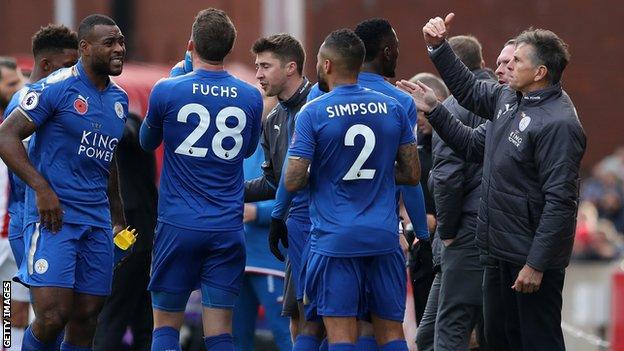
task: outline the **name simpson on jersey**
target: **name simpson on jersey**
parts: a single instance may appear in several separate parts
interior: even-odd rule
[[[217,97],[227,97],[236,98],[238,94],[237,91],[237,87],[223,86],[207,85],[209,84],[192,83],[192,93],[196,94],[200,93],[205,96],[210,95]]]
[[[333,105],[326,107],[326,112],[328,113],[328,117],[331,118],[348,115],[353,115],[380,114],[388,114],[387,104],[384,102],[369,102],[367,103],[353,103]]]

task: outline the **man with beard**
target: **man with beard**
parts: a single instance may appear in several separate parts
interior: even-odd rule
[[[278,34],[256,40],[251,51],[256,55],[256,77],[267,96],[277,96],[279,103],[269,114],[265,120],[261,142],[264,152],[265,161],[262,165],[263,175],[245,183],[245,201],[250,202],[275,198],[287,150],[295,126],[295,116],[305,103],[311,87],[310,83],[303,75],[303,67],[305,59],[305,52],[297,39],[287,34]],[[301,253],[310,229],[307,193],[301,192],[291,207],[290,214],[285,220],[286,210],[282,216],[272,216],[269,234],[270,251],[283,262],[284,258],[278,246],[279,242],[288,250],[288,258],[284,288],[284,301],[282,315],[291,318],[291,336],[294,340],[300,332],[303,320],[296,299],[297,283],[300,270]]]
[[[58,334],[65,328],[66,334],[60,350],[90,350],[98,314],[111,288],[113,257],[112,235],[125,227],[114,156],[115,147],[122,135],[128,108],[128,95],[109,78],[121,74],[125,53],[124,38],[114,21],[104,15],[92,15],[85,18],[79,26],[78,36],[81,59],[75,66],[60,70],[32,86],[22,99],[19,106],[0,127],[0,155],[11,170],[27,184],[24,221],[25,256],[17,278],[31,288],[35,320],[25,332],[22,350],[46,350],[53,346]],[[21,141],[36,131],[36,137],[32,141],[27,155]]]
[[[358,85],[357,79],[365,54],[364,44],[352,30],[342,29],[333,32],[327,37],[319,50],[317,67],[320,89],[329,92],[306,105],[299,113],[290,153],[284,185],[291,192],[303,189],[310,181],[310,216],[313,223],[310,251],[305,270],[305,288],[306,320],[322,320],[328,332],[329,350],[354,350],[357,339],[357,319],[364,311],[371,314],[376,339],[382,350],[407,350],[402,328],[405,306],[406,282],[405,259],[400,247],[397,233],[396,184],[418,184],[419,174],[417,149],[411,125],[404,110],[396,100]],[[294,350],[314,350],[314,344],[296,345]]]

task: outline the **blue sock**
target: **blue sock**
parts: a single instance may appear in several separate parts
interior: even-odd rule
[[[320,341],[315,337],[307,335],[298,335],[293,346],[293,351],[316,351],[319,349]]]
[[[321,351],[328,351],[328,342],[327,338],[324,338],[321,343],[318,350]]]
[[[179,331],[171,327],[160,327],[153,331],[151,351],[155,351],[170,350],[175,350],[180,351],[181,347],[179,341]]]
[[[359,351],[377,351],[378,349],[377,345],[376,340],[374,337],[370,336],[361,336],[363,337],[359,337],[356,346],[356,350]]]
[[[61,348],[61,346],[64,340],[64,336],[65,332],[66,331],[62,330],[57,337],[55,344],[55,350],[60,350]]]
[[[54,351],[55,344],[47,345],[43,344],[41,341],[36,338],[32,331],[31,326],[28,326],[24,333],[23,341],[21,351]]]
[[[234,351],[233,338],[231,334],[224,334],[226,333],[215,336],[209,337],[204,337],[204,343],[207,351]]]
[[[381,351],[407,351],[408,349],[407,344],[405,340],[394,340],[383,345],[378,349]]]
[[[92,348],[88,347],[80,347],[72,345],[66,342],[62,342],[60,348],[61,351],[92,351]]]
[[[356,345],[351,343],[330,343],[328,349],[330,351],[355,351],[356,349]]]

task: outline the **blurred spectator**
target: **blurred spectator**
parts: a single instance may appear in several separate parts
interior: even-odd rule
[[[614,174],[618,178],[620,182],[624,182],[624,146],[621,146],[616,149],[612,155],[608,156],[600,162],[598,166],[602,171],[606,173],[610,173]]]
[[[23,87],[25,80],[20,70],[17,66],[14,58],[8,57],[0,57],[0,115],[1,117],[13,94]]]
[[[585,201],[579,207],[576,235],[573,251],[573,258],[579,260],[611,260],[618,257],[622,250],[622,239],[615,229],[614,225],[608,220],[599,218],[597,209],[591,202]]]
[[[612,222],[617,232],[624,233],[624,182],[621,177],[624,177],[624,148],[619,148],[614,154],[609,156],[595,166],[592,172],[592,176],[583,182],[581,189],[581,200],[590,202],[595,205],[598,212],[598,217],[606,219]]]

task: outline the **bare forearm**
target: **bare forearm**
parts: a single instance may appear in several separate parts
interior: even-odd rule
[[[1,129],[0,134],[0,156],[10,170],[14,173],[29,186],[36,191],[49,187],[48,183],[42,175],[37,171],[28,158],[26,151],[19,136],[8,133]]]
[[[395,183],[398,185],[416,185],[420,178],[420,173],[419,170],[416,176],[414,176],[414,171],[400,168],[397,163],[395,166]]]
[[[308,168],[311,161],[298,157],[293,157],[288,159],[288,165],[284,182],[287,191],[291,192],[295,192],[300,190],[306,187],[308,183],[309,174],[308,173]]]
[[[420,179],[420,165],[417,147],[415,143],[409,143],[411,144],[402,145],[399,149],[397,157],[397,161],[395,164],[395,180],[396,184],[405,185],[417,185]]]
[[[115,156],[112,161],[110,176],[109,175],[108,192],[109,200],[110,204],[111,218],[113,226],[118,226],[125,227],[126,223],[125,216],[123,210],[123,203],[121,197],[119,185],[119,180],[117,168],[117,160]]]

